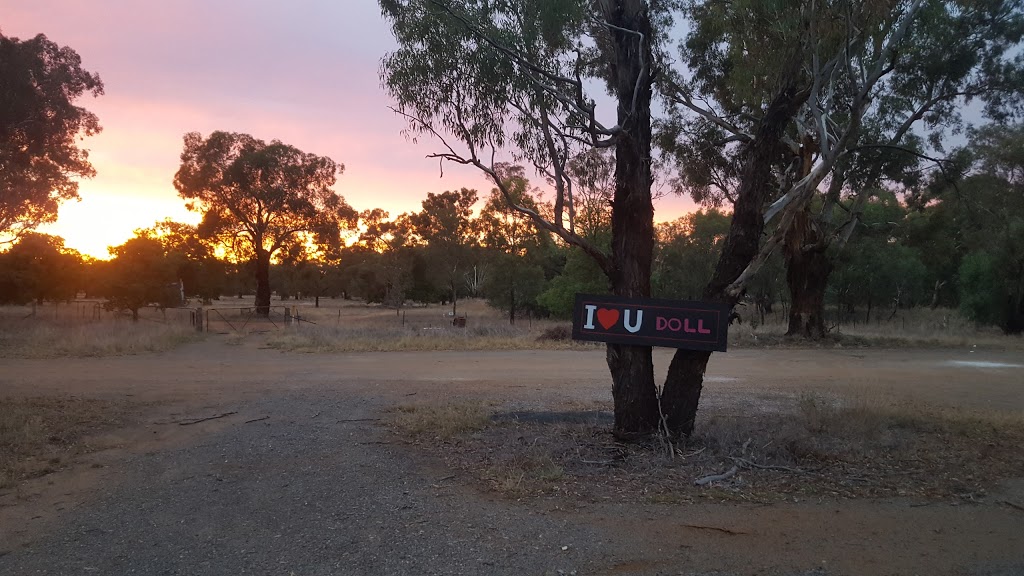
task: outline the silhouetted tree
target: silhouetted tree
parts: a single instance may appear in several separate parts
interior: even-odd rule
[[[95,172],[88,160],[88,153],[78,146],[82,137],[97,134],[101,129],[97,116],[73,102],[84,94],[101,95],[104,88],[99,76],[82,69],[80,56],[72,48],[59,46],[41,34],[24,41],[0,34],[0,243],[10,243],[24,232],[44,223],[55,221],[61,201],[78,198],[78,179],[92,177]]]
[[[343,228],[354,224],[357,214],[331,187],[344,167],[329,158],[306,153],[276,140],[268,144],[249,135],[217,131],[206,138],[195,132],[185,135],[181,166],[173,181],[181,197],[189,201],[188,208],[202,212],[204,218],[198,228],[202,235],[216,238],[237,252],[249,254],[256,263],[256,306],[259,313],[268,314],[271,295],[269,275],[270,261],[278,251],[293,246],[309,243],[326,250],[339,245]]]
[[[60,237],[26,231],[8,251],[0,254],[0,303],[12,303],[21,304],[33,301],[40,303],[44,301],[70,301],[76,297],[82,277],[82,259],[79,252],[64,247],[64,240]]]
[[[167,307],[181,304],[174,264],[167,255],[160,241],[141,231],[142,235],[137,235],[121,245],[109,249],[114,258],[107,264],[103,292],[107,299],[105,306],[112,310],[127,310],[131,312],[133,321],[137,321],[139,317],[139,308],[152,304]]]
[[[448,191],[438,194],[428,193],[427,198],[422,201],[422,210],[409,216],[409,220],[416,235],[427,247],[432,270],[441,285],[445,288],[452,303],[452,313],[456,314],[459,289],[463,283],[465,273],[470,266],[473,246],[477,245],[477,232],[472,215],[472,208],[477,200],[477,190],[463,188],[457,191]]]

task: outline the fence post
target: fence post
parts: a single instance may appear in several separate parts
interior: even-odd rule
[[[193,313],[193,325],[198,332],[203,332],[203,307],[197,307]]]

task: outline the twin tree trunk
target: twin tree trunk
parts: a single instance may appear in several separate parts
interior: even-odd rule
[[[624,132],[616,146],[616,188],[612,203],[612,258],[614,269],[610,277],[613,294],[628,297],[649,297],[654,239],[651,193],[651,78],[643,63],[653,61],[649,45],[625,30],[637,31],[642,38],[652,38],[650,19],[643,2],[618,2],[604,15],[613,28],[616,57],[614,87],[618,102],[618,121]],[[797,90],[801,61],[798,49],[783,72],[779,91],[768,107],[752,141],[747,144],[729,235],[712,279],[703,293],[704,300],[736,304],[739,296],[726,294],[726,288],[742,273],[758,253],[764,225],[762,211],[772,183],[772,168],[782,155],[781,139],[785,129],[809,92]],[[677,350],[670,364],[660,401],[655,387],[651,347],[608,344],[607,359],[612,377],[615,408],[615,434],[621,438],[633,438],[654,433],[662,422],[670,435],[692,434],[710,352]]]

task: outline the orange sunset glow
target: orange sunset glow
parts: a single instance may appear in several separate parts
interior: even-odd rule
[[[172,184],[182,149],[182,135],[193,130],[205,135],[216,130],[243,132],[267,141],[277,139],[311,153],[328,156],[346,166],[334,188],[357,210],[382,208],[393,214],[416,210],[427,193],[462,187],[478,188],[484,196],[491,187],[477,170],[446,164],[442,178],[436,161],[424,157],[440,146],[426,138],[412,144],[401,133],[406,124],[388,108],[390,101],[379,86],[378,61],[395,44],[375,2],[308,2],[298,6],[265,2],[242,3],[193,1],[158,4],[113,0],[87,3],[55,0],[38,0],[4,7],[3,34],[26,39],[40,33],[79,52],[84,68],[101,76],[106,93],[98,98],[84,97],[76,103],[98,114],[104,132],[82,142],[98,174],[80,185],[81,201],[63,204],[57,222],[41,230],[64,237],[67,245],[93,257],[108,258],[107,246],[121,244],[136,229],[166,218],[196,223],[198,216],[187,211]],[[656,220],[672,220],[693,208],[689,200],[671,196],[658,202]]]

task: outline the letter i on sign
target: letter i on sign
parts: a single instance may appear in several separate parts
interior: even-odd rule
[[[594,316],[597,306],[595,305],[584,305],[587,312],[586,321],[583,328],[588,330],[592,330],[595,328],[594,323]]]

